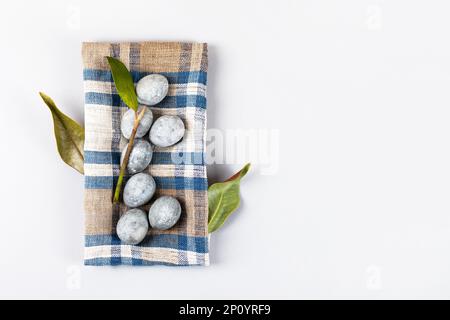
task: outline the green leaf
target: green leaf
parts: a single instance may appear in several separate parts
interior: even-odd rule
[[[57,144],[58,151],[63,161],[82,174],[84,174],[84,139],[84,128],[75,121],[60,111],[52,99],[41,91],[39,94],[50,110],[53,118],[54,126],[54,132]]]
[[[229,216],[239,207],[240,201],[240,197],[239,193],[240,189],[240,181],[246,174],[250,168],[250,163],[247,163],[241,170],[224,182],[216,183],[212,185],[208,188],[208,209],[209,213],[208,220],[208,228],[209,234],[220,228]]]
[[[112,57],[107,57],[108,62],[110,66],[114,82],[118,93],[121,98],[127,106],[135,111],[139,110],[138,109],[138,101],[132,77],[126,66],[119,60]]]

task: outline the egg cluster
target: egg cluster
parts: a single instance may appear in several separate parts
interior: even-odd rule
[[[148,106],[155,106],[164,99],[168,92],[169,86],[168,81],[164,76],[157,74],[152,74],[142,78],[136,85],[136,91],[140,105],[138,111],[147,108],[138,126],[127,166],[127,171],[131,176],[123,189],[123,201],[130,209],[120,217],[116,229],[117,235],[124,244],[135,245],[140,243],[145,237],[150,227],[161,230],[171,229],[177,222],[181,215],[181,205],[176,198],[169,196],[162,196],[156,199],[150,207],[148,214],[137,207],[145,205],[153,198],[157,186],[155,180],[150,174],[143,172],[150,165],[153,155],[153,149],[152,145],[160,147],[167,147],[175,145],[184,137],[185,127],[181,117],[170,115],[162,115],[154,121],[152,111]],[[123,116],[121,120],[121,132],[126,139],[130,139],[134,125],[135,111],[130,109]],[[128,145],[123,149],[121,159],[122,164]]]

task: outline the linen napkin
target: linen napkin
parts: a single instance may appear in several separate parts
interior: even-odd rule
[[[207,54],[207,45],[202,43],[156,42],[139,42],[137,43],[83,43],[82,50],[85,99],[85,196],[84,200],[85,212],[85,265],[187,265],[209,265],[207,221],[208,217],[207,184],[205,161]],[[162,195],[174,196],[181,202],[182,214],[177,224],[171,230],[159,231],[151,228],[143,242],[137,245],[124,245],[118,237],[115,230],[118,219],[127,209],[123,204],[118,208],[112,205],[113,192],[120,170],[120,153],[128,141],[121,135],[120,126],[121,117],[127,109],[117,93],[105,56],[112,56],[121,60],[131,72],[135,83],[144,76],[153,73],[158,73],[166,76],[169,82],[169,94],[160,104],[151,107],[155,119],[162,115],[178,115],[184,122],[187,131],[182,141],[174,146],[166,148],[154,147],[152,163],[146,171],[155,178],[157,189],[152,201]],[[149,204],[141,208],[148,212]]]

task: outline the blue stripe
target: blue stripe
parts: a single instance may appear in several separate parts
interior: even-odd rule
[[[138,257],[132,256],[134,255],[133,250],[132,248],[132,253],[131,264],[134,265],[143,265],[143,261],[140,256]]]
[[[135,266],[139,265],[144,266],[154,266],[158,265],[169,266],[173,267],[176,266],[190,266],[195,265],[186,263],[182,264],[169,263],[160,261],[152,260],[152,261],[141,259],[135,259],[123,257],[119,257],[120,263],[118,264],[125,265],[131,265]],[[103,266],[118,265],[111,263],[111,258],[95,258],[91,259],[84,259],[84,265],[89,266]],[[205,265],[204,261],[200,261],[197,265]],[[137,263],[138,260],[141,263]]]
[[[201,253],[208,253],[208,237],[199,237],[183,235],[169,234],[160,234],[148,236],[139,245],[139,247],[153,247],[186,250]],[[121,243],[119,238],[115,235],[85,235],[85,247],[91,247],[107,245],[120,245]]]
[[[154,152],[152,159],[152,164],[164,164],[187,165],[205,165],[206,163],[205,159],[206,155],[202,152]]]
[[[117,182],[117,178],[118,177],[114,178],[110,176],[101,176],[95,177],[85,176],[85,189],[112,189],[115,185],[116,180]]]
[[[157,187],[161,189],[182,190],[195,190],[202,191],[207,190],[207,179],[198,177],[154,177]],[[117,177],[107,176],[85,176],[85,189],[112,189],[117,181]]]
[[[168,96],[156,106],[159,108],[175,108],[196,107],[206,109],[206,97],[199,95],[179,95],[175,96]],[[117,94],[102,93],[94,92],[85,92],[85,104],[93,104],[109,106],[126,107],[122,102],[121,104],[120,96]]]
[[[207,73],[203,71],[185,71],[183,72],[166,72],[158,73],[165,76],[168,80],[170,84],[179,84],[196,83],[200,83],[206,85],[207,81]],[[83,80],[90,80],[108,82],[113,82],[111,72],[107,70],[91,69],[83,69]],[[150,74],[152,74],[148,72],[143,72],[133,71],[131,72],[134,82],[138,82],[141,78]]]
[[[195,178],[185,177],[154,177],[157,187],[162,189],[179,190],[196,190],[200,191],[207,190],[208,184],[207,179],[205,178],[193,177]]]
[[[205,157],[204,153],[200,152],[182,152],[178,153],[164,152],[154,152],[152,158],[152,164],[161,165],[168,165],[172,164],[179,165],[205,165]],[[87,164],[105,164],[120,165],[121,152],[111,152],[89,151],[84,151],[84,162]]]
[[[84,163],[87,164],[119,164],[120,162],[121,153],[119,152],[110,152],[90,151],[86,151],[85,149],[84,154]]]

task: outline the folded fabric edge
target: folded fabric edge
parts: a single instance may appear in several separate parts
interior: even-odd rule
[[[208,43],[207,42],[197,41],[180,41],[160,40],[150,40],[146,41],[82,41],[82,45],[119,45],[137,43],[137,44],[160,45],[174,46],[183,45],[206,45],[207,47]]]
[[[208,44],[205,42],[191,42],[169,41],[157,41],[115,42],[97,42],[82,42],[81,51],[83,60],[84,68],[100,70],[110,70],[110,69],[105,57],[111,55],[111,48],[120,47],[126,51],[133,51],[138,50],[142,56],[148,55],[153,57],[154,52],[164,52],[164,55],[150,61],[150,65],[144,63],[146,72],[155,72],[160,73],[163,71],[179,71],[178,58],[188,52],[191,60],[189,71],[207,71],[208,65],[207,59],[208,53]],[[123,63],[128,64],[128,59],[125,55]],[[172,70],[164,70],[169,66]],[[178,62],[173,64],[174,60]],[[193,63],[195,59],[196,63]]]
[[[84,264],[87,266],[105,266],[128,265],[137,266],[141,265],[146,266],[158,265],[175,266],[209,266],[209,252],[202,253],[183,250],[176,250],[168,248],[149,247],[143,248],[137,246],[121,245],[109,245],[107,246],[97,246],[85,247],[84,252]],[[148,258],[144,256],[149,254]]]

